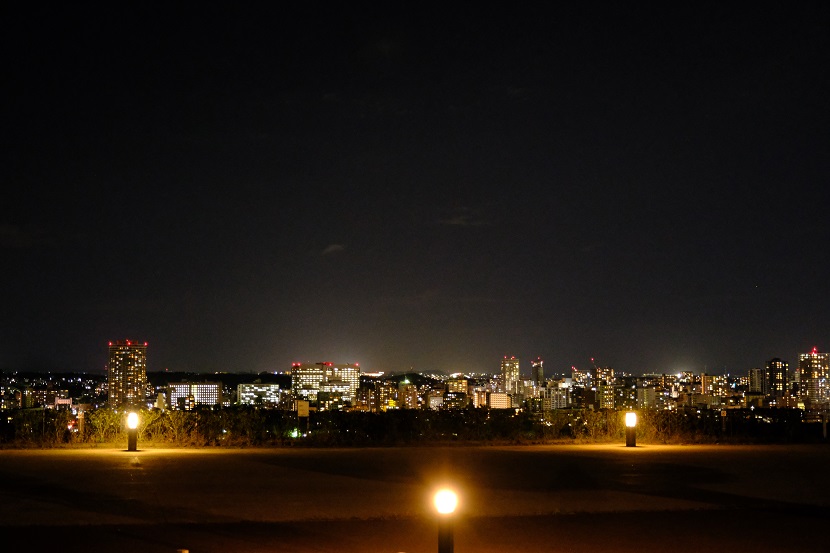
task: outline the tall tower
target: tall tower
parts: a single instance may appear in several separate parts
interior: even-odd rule
[[[537,357],[537,359],[531,362],[532,368],[532,379],[535,384],[539,386],[543,385],[545,381],[544,376],[543,361],[541,357]]]
[[[817,348],[813,348],[812,352],[808,353],[800,354],[799,359],[800,385],[800,395],[805,401],[808,408],[814,408],[826,403],[830,398],[828,384],[827,380],[830,375],[830,354],[818,352]]]
[[[519,366],[520,360],[514,356],[509,358],[505,356],[501,362],[501,375],[505,393],[514,394],[518,392],[519,377],[520,373]]]
[[[108,402],[111,407],[139,407],[145,399],[145,391],[147,383],[146,370],[146,358],[147,342],[140,343],[127,340],[122,341],[109,342],[108,391]]]
[[[767,391],[768,395],[777,398],[783,397],[789,391],[789,381],[790,379],[788,363],[779,358],[773,358],[766,363],[766,371]]]

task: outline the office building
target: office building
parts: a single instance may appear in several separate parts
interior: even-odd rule
[[[272,383],[259,383],[241,383],[237,385],[237,403],[240,405],[250,405],[268,408],[284,407],[291,403],[288,401],[289,391],[281,389],[278,384]]]
[[[342,401],[349,402],[354,402],[360,385],[360,369],[359,364],[336,364],[328,362],[318,364],[323,366],[323,383],[329,391],[339,394]]]
[[[197,383],[181,382],[179,383],[170,383],[168,386],[168,405],[173,409],[190,410],[198,406],[221,406],[222,402],[222,384],[217,382],[201,382]]]
[[[291,370],[291,379],[292,393],[295,399],[302,400],[316,401],[320,386],[324,378],[324,374],[322,364],[302,363],[293,363]]]
[[[147,342],[122,341],[109,342],[108,387],[108,403],[112,408],[131,407],[137,408],[143,406],[147,386],[146,367],[146,360]]]
[[[291,368],[292,386],[292,392],[295,399],[301,399],[316,402],[319,391],[325,391],[330,401],[333,393],[335,399],[351,403],[356,402],[357,392],[360,385],[360,369],[359,364],[336,364],[329,362],[319,362],[317,363],[294,363]]]

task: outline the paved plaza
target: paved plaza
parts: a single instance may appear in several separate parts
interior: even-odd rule
[[[134,453],[120,449],[0,450],[0,509],[3,550],[155,552],[214,552],[315,551],[436,552],[437,528],[430,495],[439,485],[453,483],[463,498],[455,524],[456,553],[501,551],[622,552],[697,552],[702,550],[827,551],[826,522],[830,509],[830,446],[681,446],[564,445],[558,446],[325,449],[140,449]]]

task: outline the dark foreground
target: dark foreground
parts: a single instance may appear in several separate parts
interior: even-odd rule
[[[827,551],[826,523],[830,510],[830,446],[639,446],[565,446],[354,449],[328,450],[289,449],[269,450],[84,450],[0,451],[0,538],[4,551],[171,552],[187,548],[191,553],[212,552],[311,551],[436,552],[437,526],[429,500],[433,489],[442,482],[456,482],[464,500],[455,527],[455,552],[527,551],[590,552],[698,552],[702,550]]]

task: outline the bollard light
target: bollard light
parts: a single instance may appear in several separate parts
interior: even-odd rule
[[[636,413],[632,412],[627,412],[625,416],[626,434],[626,447],[636,447],[636,431],[637,417]]]
[[[452,490],[444,489],[436,493],[434,500],[435,506],[439,514],[446,515],[452,514],[457,506],[458,500],[457,495]]]
[[[130,412],[127,417],[128,437],[128,451],[137,451],[137,430],[139,419],[137,412]]]
[[[456,493],[449,489],[441,489],[434,495],[434,504],[439,516],[438,553],[453,553],[454,546],[453,529],[453,515],[458,505],[458,497]]]

